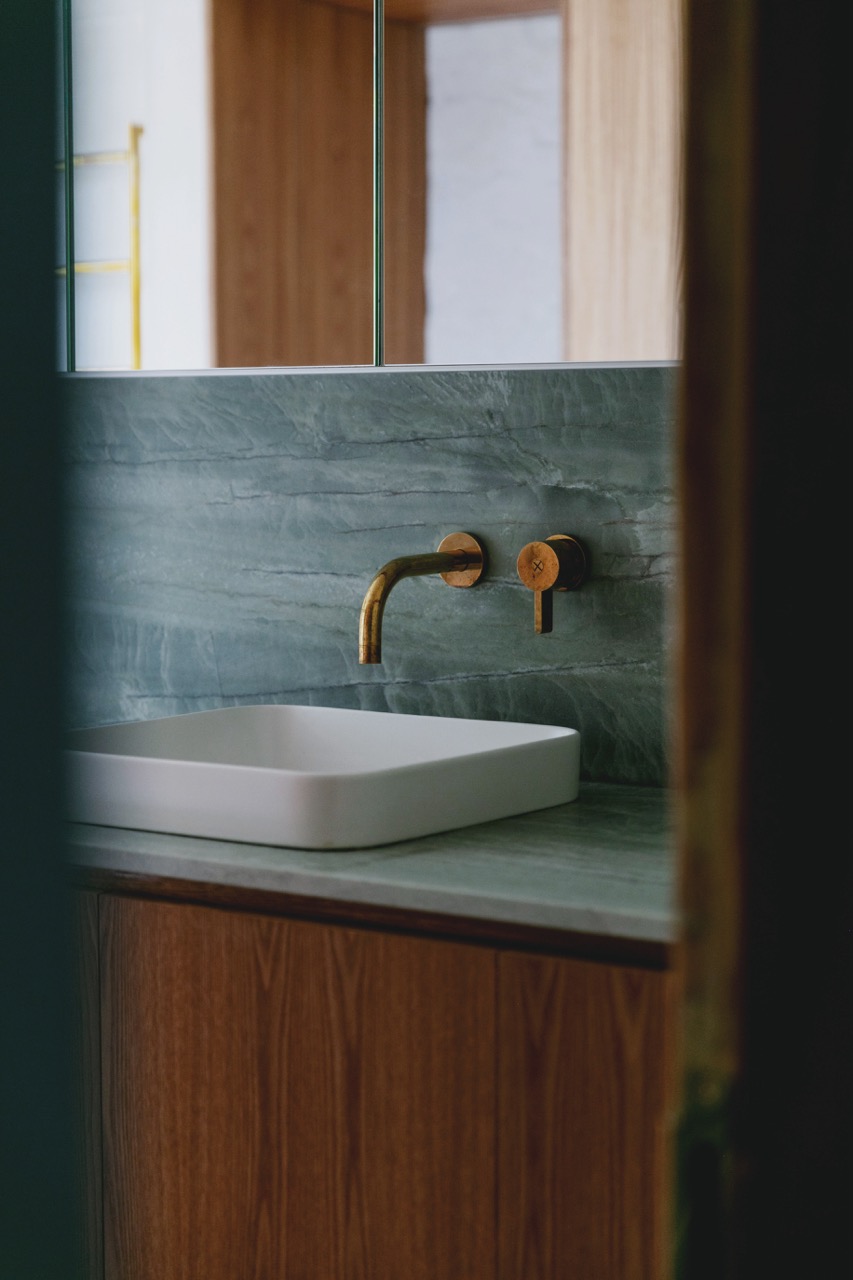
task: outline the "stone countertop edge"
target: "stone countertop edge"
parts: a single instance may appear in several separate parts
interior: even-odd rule
[[[318,851],[263,846],[134,830],[70,824],[66,853],[73,868],[172,879],[241,889],[430,913],[670,945],[677,937],[669,795],[664,789],[587,783],[575,803],[396,844],[358,850]]]

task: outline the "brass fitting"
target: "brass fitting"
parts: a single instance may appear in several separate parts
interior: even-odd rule
[[[534,592],[534,630],[537,635],[551,633],[553,625],[553,591],[576,591],[588,577],[588,559],[583,545],[573,535],[555,534],[542,541],[532,542],[523,547],[517,559],[517,572],[524,585]]]
[[[380,569],[372,581],[362,603],[359,624],[359,664],[378,664],[381,660],[381,633],[384,608],[391,590],[402,578],[438,573],[449,586],[466,588],[475,585],[484,573],[485,556],[482,544],[469,533],[459,532],[444,537],[436,552],[417,555],[404,556],[391,560]]]

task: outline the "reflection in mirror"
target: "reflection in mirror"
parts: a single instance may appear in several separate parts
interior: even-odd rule
[[[373,350],[373,16],[313,0],[208,0],[211,29],[211,72],[214,235],[215,361],[224,366],[370,364]]]
[[[308,0],[73,0],[76,255],[79,264],[130,263],[132,246],[129,165],[92,159],[127,150],[130,126],[139,129],[139,364],[146,369],[371,363],[373,321],[372,296],[372,16]],[[87,265],[75,273],[77,301],[77,368],[131,367],[134,362],[133,270],[96,270]]]
[[[372,0],[73,0],[77,368],[182,368],[370,364],[373,356],[373,203]],[[391,363],[461,364],[672,359],[679,354],[681,73],[679,0],[385,0],[385,361]],[[138,141],[138,243],[134,238],[133,138]]]
[[[423,296],[419,340],[398,356],[392,334],[386,340],[387,359],[446,364],[677,359],[680,341],[681,0],[386,0],[386,15],[418,32],[425,85],[422,117],[411,93],[401,102],[400,83],[413,84],[414,49],[407,50],[409,68],[404,75],[387,51],[385,72],[389,135],[408,111],[408,135],[423,134],[423,200],[413,216],[421,223],[395,232],[401,259],[422,245]],[[386,320],[400,329],[400,312],[414,305],[411,292],[394,297],[393,227],[388,224]],[[400,150],[386,160],[389,182]]]
[[[560,271],[560,17],[555,13],[487,21],[429,24],[425,36],[428,93],[424,353],[427,364],[557,362],[563,359]]]

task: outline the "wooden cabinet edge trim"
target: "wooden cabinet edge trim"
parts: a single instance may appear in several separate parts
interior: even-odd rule
[[[406,22],[431,23],[469,22],[511,17],[537,16],[561,11],[559,0],[385,0],[385,19]],[[310,0],[310,2],[369,13],[373,11],[372,0]]]
[[[666,942],[586,933],[508,922],[348,901],[134,873],[76,867],[70,872],[73,887],[115,894],[274,915],[359,928],[379,930],[543,954],[614,964],[630,965],[657,971],[669,970],[675,966],[675,945]]]

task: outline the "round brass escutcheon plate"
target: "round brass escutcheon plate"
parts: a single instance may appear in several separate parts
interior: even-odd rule
[[[561,571],[561,563],[557,552],[544,541],[535,541],[526,545],[519,554],[517,561],[517,572],[523,584],[533,591],[544,591],[553,588],[557,582]]]
[[[458,552],[468,553],[470,557],[469,563],[464,567],[441,573],[441,577],[446,584],[455,587],[465,588],[473,586],[479,581],[485,570],[485,552],[481,543],[473,536],[465,532],[457,532],[447,536],[442,540],[437,549],[439,553]]]
[[[560,581],[554,589],[558,591],[567,591],[578,589],[587,578],[589,568],[587,554],[582,544],[573,535],[555,534],[547,537],[546,542],[556,546],[561,565]]]

